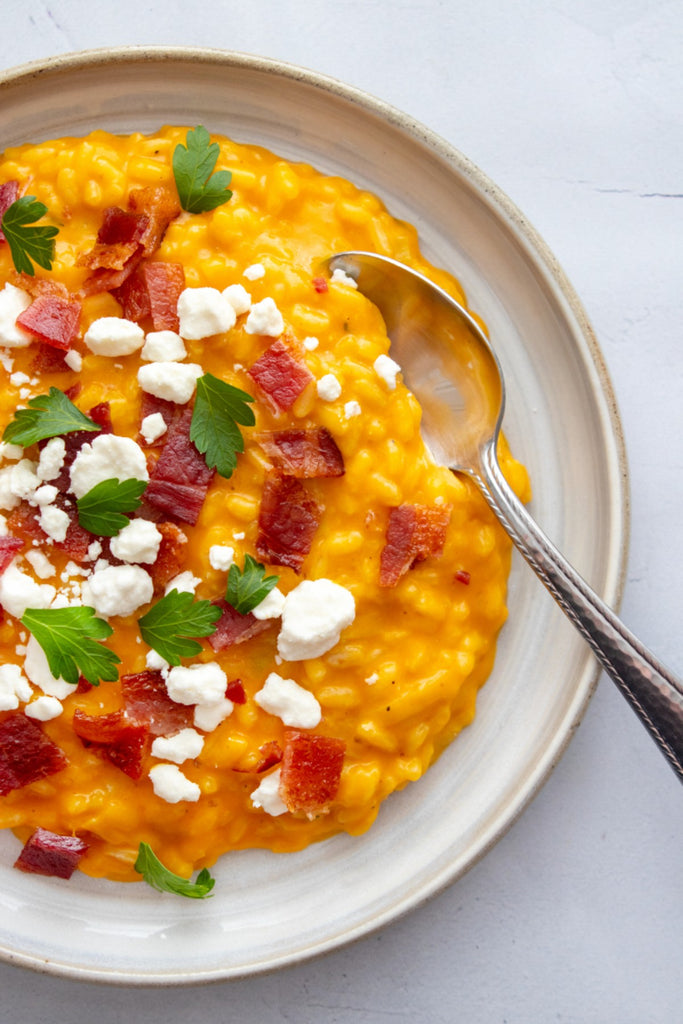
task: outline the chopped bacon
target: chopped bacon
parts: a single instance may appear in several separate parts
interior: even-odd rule
[[[309,816],[324,812],[329,804],[337,796],[345,751],[345,743],[338,739],[288,729],[285,733],[285,741],[281,768],[280,795],[291,812],[302,812]]]
[[[18,552],[24,545],[25,541],[17,537],[7,535],[0,537],[0,575],[4,572]]]
[[[63,494],[58,494],[53,505],[68,513],[69,523],[64,541],[54,543],[55,547],[67,553],[70,559],[80,564],[84,561],[93,538],[79,523],[76,504],[71,498]],[[13,533],[21,536],[27,540],[45,541],[46,535],[39,523],[40,510],[32,507],[27,502],[23,502],[8,516],[8,526]]]
[[[149,224],[149,217],[143,214],[133,213],[114,206],[106,208],[103,215],[103,220],[97,235],[97,244],[104,246],[131,245],[136,246],[140,243],[143,235]]]
[[[42,296],[61,297],[59,298],[70,299],[70,293],[64,284],[53,279],[35,276],[31,276],[23,272],[11,271],[9,277],[12,284],[29,294],[32,299]]]
[[[154,331],[169,330],[177,332],[179,327],[177,308],[178,298],[186,285],[183,264],[173,263],[142,261],[135,269],[120,288],[114,289],[114,296],[121,304],[124,317],[137,323],[150,321]]]
[[[160,413],[168,430],[176,424],[185,411],[184,407],[173,402],[156,397],[147,392],[142,392],[141,400],[140,421],[153,414]],[[165,433],[150,444],[141,437],[138,441],[148,447],[163,447],[167,439],[167,434]]]
[[[40,344],[33,349],[35,349],[31,363],[31,371],[34,376],[42,377],[46,374],[62,372],[70,372],[70,367],[65,363],[64,359],[65,351],[46,344]]]
[[[296,428],[257,434],[255,439],[269,457],[275,467],[297,478],[338,477],[344,475],[344,464],[343,457],[334,439],[325,427],[308,429]]]
[[[128,719],[124,711],[119,710],[111,713],[97,716],[91,716],[77,708],[73,717],[73,729],[86,746],[94,746],[99,753],[131,778],[138,781],[142,774],[142,762],[146,749],[150,732],[149,726],[145,723]]]
[[[43,731],[41,727],[35,720],[28,718],[21,712],[16,712],[5,719],[0,725],[0,796],[47,777],[60,771],[67,766],[68,760],[63,752]]]
[[[262,756],[255,769],[255,773],[261,773],[281,762],[283,755],[282,749],[277,741],[268,741],[258,749]]]
[[[256,546],[258,555],[263,561],[291,567],[298,574],[308,553],[322,513],[322,508],[306,490],[303,484],[294,477],[275,471],[267,476],[263,490],[258,521],[259,530]]]
[[[207,638],[213,649],[217,652],[246,641],[259,634],[272,625],[272,620],[259,620],[252,613],[240,614],[225,600],[217,600],[212,603],[221,609],[222,613],[216,624],[216,630]]]
[[[40,295],[18,316],[16,321],[19,326],[47,344],[64,351],[69,349],[78,334],[81,311],[81,302],[50,295]]]
[[[381,587],[394,587],[406,572],[427,557],[441,555],[451,511],[450,506],[430,506],[405,504],[391,509],[386,534],[386,542],[381,554],[379,583]]]
[[[10,180],[0,186],[0,221],[7,210],[19,197],[19,183],[15,180]],[[0,229],[0,243],[4,243],[6,240],[4,233]]]
[[[151,474],[145,497],[146,501],[165,513],[192,525],[196,523],[215,471],[208,468],[204,459],[189,438],[192,415],[192,408],[186,408],[182,415],[165,435],[165,442],[159,459]]]
[[[471,580],[471,576],[469,572],[465,570],[460,569],[455,572],[453,577],[454,581],[460,583],[464,585],[469,585]]]
[[[184,563],[188,540],[187,536],[176,524],[162,520],[156,524],[161,536],[161,541],[156,559],[150,568],[150,572],[156,590],[163,587],[173,578],[179,574]]]
[[[152,736],[171,735],[192,724],[193,710],[192,706],[175,703],[169,696],[161,672],[147,670],[139,673],[124,675],[120,678],[126,714],[129,719],[147,726]]]
[[[284,343],[280,339],[272,344],[260,358],[249,368],[248,373],[257,385],[275,412],[286,411],[291,407],[313,377],[307,367],[294,358]]]
[[[329,285],[327,280],[323,277],[316,277],[312,279],[312,283],[314,288],[317,293],[322,294],[326,293],[329,289]]]
[[[78,865],[81,858],[89,847],[88,843],[76,836],[60,835],[43,828],[37,828],[28,839],[13,866],[24,872],[69,879]]]
[[[83,444],[90,443],[100,433],[112,433],[112,425],[109,402],[103,402],[92,407],[86,415],[96,423],[99,428],[98,431],[79,430],[63,435],[65,446],[65,457],[63,465],[58,476],[48,481],[61,492],[67,491],[70,486],[70,469],[72,464]],[[38,446],[40,450],[47,444],[47,440],[39,442]]]
[[[151,256],[158,248],[171,221],[180,214],[181,210],[176,193],[162,186],[149,186],[144,188],[131,191],[128,201],[129,209],[134,212],[143,214],[148,217],[149,223],[140,240],[143,247],[145,257]]]
[[[235,679],[228,682],[225,695],[227,699],[231,700],[233,703],[241,705],[246,703],[246,695],[243,684],[240,679]]]

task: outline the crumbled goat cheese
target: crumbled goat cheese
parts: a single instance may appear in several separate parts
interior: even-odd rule
[[[59,492],[56,486],[49,484],[44,484],[36,489],[33,494],[29,499],[30,505],[41,507],[52,504],[55,500]]]
[[[125,616],[131,614],[139,607],[151,601],[154,589],[151,577],[144,569],[136,565],[121,565],[96,569],[87,581],[83,584],[82,591],[84,603],[93,605],[98,614],[106,618],[112,616]]]
[[[257,334],[278,337],[284,331],[284,321],[282,315],[272,298],[268,297],[252,305],[245,323],[245,331],[249,334]]]
[[[236,540],[243,540],[246,536],[245,532],[241,531],[233,533],[233,539]]]
[[[53,696],[44,695],[38,697],[27,705],[24,712],[27,717],[44,722],[52,720],[62,714],[63,710],[63,706],[59,699]]]
[[[24,662],[24,671],[29,680],[41,689],[45,695],[52,696],[61,700],[74,692],[74,686],[61,678],[55,678],[50,670],[46,655],[35,638],[31,636],[28,640]]]
[[[162,362],[152,362],[141,366],[138,371],[137,378],[142,390],[159,398],[181,405],[186,404],[192,397],[195,391],[197,379],[203,375],[203,369],[201,365],[194,363]]]
[[[114,434],[100,434],[94,438],[92,442],[83,444],[73,462],[70,471],[71,490],[79,499],[97,484],[105,480],[115,478],[121,480],[134,479],[145,481],[149,479],[145,454],[138,444],[128,437],[120,437]]]
[[[358,401],[352,400],[344,404],[344,413],[346,420],[357,416],[361,414],[361,407]]]
[[[251,296],[242,284],[234,284],[227,287],[223,290],[222,294],[232,306],[237,316],[244,314],[250,309],[251,303]]]
[[[28,375],[21,371],[17,371],[10,375],[10,382],[13,386],[18,387],[22,385],[30,383],[30,379]]]
[[[12,494],[21,499],[26,500],[30,499],[40,482],[36,473],[37,467],[37,463],[25,458],[15,464],[11,469],[11,478],[10,487]]]
[[[42,551],[36,549],[32,549],[25,554],[25,557],[33,569],[36,575],[41,579],[47,579],[54,575],[56,571],[52,564]]]
[[[30,684],[23,674],[19,665],[11,664],[0,665],[0,711],[5,711],[17,709],[20,702],[27,702],[32,697],[32,689]]]
[[[142,420],[140,430],[141,435],[147,444],[151,444],[160,437],[167,431],[167,425],[162,414],[159,412],[146,415]]]
[[[183,339],[176,332],[168,330],[147,333],[140,355],[143,360],[153,362],[159,362],[183,360],[187,354]]]
[[[96,561],[102,553],[102,545],[100,541],[94,540],[88,547],[84,561]]]
[[[17,318],[31,303],[31,298],[25,291],[7,283],[0,293],[0,344],[10,348],[26,347],[34,340],[34,336],[16,325]]]
[[[200,340],[230,330],[236,322],[235,311],[229,301],[217,289],[208,287],[186,288],[179,296],[177,307],[179,322],[179,333],[184,340]]]
[[[379,675],[376,673],[372,673],[370,676],[366,677],[365,682],[368,685],[375,685],[379,679]]]
[[[342,390],[341,384],[334,374],[328,373],[318,380],[316,384],[317,395],[323,400],[330,402],[334,401],[340,397]]]
[[[200,753],[204,745],[204,739],[194,728],[185,728],[170,737],[158,737],[153,741],[151,749],[152,756],[179,764],[187,760],[196,758]]]
[[[17,445],[6,442],[0,442],[0,458],[17,461],[24,457],[24,449],[21,445]]]
[[[21,572],[14,564],[10,564],[0,578],[0,605],[10,614],[18,618],[22,617],[27,608],[47,608],[55,597],[56,591],[52,585],[36,583],[33,578]]]
[[[243,276],[247,278],[248,280],[253,281],[263,278],[265,274],[265,269],[263,265],[258,262],[247,267],[243,272]]]
[[[162,538],[162,534],[153,522],[140,518],[130,520],[110,542],[111,553],[117,558],[127,563],[134,563],[153,564],[157,557]]]
[[[209,562],[212,568],[219,571],[228,571],[234,560],[234,548],[226,545],[212,545],[209,549]]]
[[[322,718],[321,707],[315,696],[291,679],[286,679],[273,672],[268,675],[262,689],[255,694],[254,701],[267,712],[280,718],[284,724],[290,727],[308,729],[316,727]]]
[[[303,339],[303,347],[308,351],[313,351],[318,348],[319,344],[319,339],[313,336],[309,336]]]
[[[140,326],[132,321],[123,318],[111,316],[106,316],[95,320],[89,327],[84,336],[83,341],[90,351],[97,355],[112,357],[128,355],[138,351],[143,346],[145,338],[144,332]]]
[[[333,272],[330,279],[330,283],[335,284],[341,284],[357,289],[358,286],[356,280],[340,268],[336,268]]]
[[[74,349],[69,349],[64,356],[64,361],[71,370],[75,372],[80,372],[82,368],[83,359],[80,353]]]
[[[256,619],[262,620],[280,617],[284,608],[285,598],[284,594],[275,586],[269,593],[259,604],[252,609],[252,613]]]
[[[48,481],[57,477],[61,471],[64,463],[66,452],[66,448],[64,439],[60,437],[54,437],[49,439],[41,451],[36,471],[38,478],[43,481]]]
[[[9,528],[8,527],[6,517],[0,513],[0,536],[7,536],[9,532]]]
[[[170,667],[169,663],[153,649],[150,649],[146,655],[146,666],[149,670],[166,672]]]
[[[70,523],[70,519],[68,513],[61,509],[53,505],[46,505],[41,508],[39,518],[40,526],[47,535],[54,541],[61,544],[65,539]]]
[[[189,666],[175,666],[170,669],[166,678],[166,687],[169,697],[178,703],[187,705],[198,704],[214,704],[219,702],[224,698],[227,684],[227,676],[217,663],[212,662],[194,664]]]
[[[373,368],[378,375],[385,383],[390,390],[394,390],[396,386],[396,378],[401,369],[400,365],[387,355],[383,354],[376,358],[373,364]]]
[[[177,765],[167,764],[159,764],[151,768],[148,774],[153,786],[155,795],[167,802],[173,804],[183,801],[194,802],[198,801],[201,794],[199,786],[184,775]]]
[[[11,511],[19,505],[21,500],[12,490],[12,476],[14,467],[9,466],[0,469],[0,507],[6,511]]]
[[[352,594],[345,588],[327,579],[305,580],[286,595],[282,616],[282,626],[278,639],[278,652],[285,661],[297,661],[320,656],[339,643],[341,631],[353,622],[355,617],[355,603]]]
[[[167,583],[165,590],[165,595],[169,594],[171,591],[176,590],[180,593],[184,592],[191,593],[195,593],[197,587],[202,580],[194,576],[190,569],[182,572]]]
[[[251,800],[254,807],[262,809],[266,813],[272,816],[279,816],[287,811],[287,807],[280,795],[279,791],[281,771],[277,768],[262,779],[259,785],[251,794]]]
[[[213,703],[199,704],[195,706],[194,717],[194,726],[199,729],[205,732],[211,732],[224,720],[231,715],[234,708],[234,703],[227,698],[221,700]]]

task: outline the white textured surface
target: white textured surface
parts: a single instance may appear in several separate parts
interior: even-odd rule
[[[424,0],[380,5],[374,1],[210,3],[199,9],[176,1],[135,5],[129,0],[97,9],[79,0],[27,5],[5,0],[0,65],[107,44],[152,43],[217,45],[301,63],[366,89],[417,117],[467,154],[509,194],[544,236],[573,281],[595,326],[615,384],[630,458],[633,512],[631,568],[622,612],[627,623],[675,669],[683,670],[680,651],[682,494],[680,432],[683,199],[679,164],[683,145],[681,60],[683,11],[679,5],[616,0],[505,4]],[[584,723],[546,788],[501,843],[461,881],[430,903],[378,934],[323,959],[264,978],[173,992],[100,988],[36,975],[1,965],[3,1015],[7,1020],[146,1021],[342,1022],[407,1021],[539,1022],[673,1022],[681,1017],[680,921],[683,910],[681,787],[609,682],[602,681]]]

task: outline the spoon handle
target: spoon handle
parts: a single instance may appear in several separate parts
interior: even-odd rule
[[[507,483],[497,461],[494,448],[490,446],[482,452],[481,467],[483,479],[477,475],[476,480],[495,514],[519,550],[591,647],[603,667],[632,706],[683,782],[683,685],[629,630],[558,551],[529,514]]]

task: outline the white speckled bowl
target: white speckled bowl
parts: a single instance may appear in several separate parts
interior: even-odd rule
[[[530,469],[535,489],[533,513],[565,554],[610,604],[618,604],[627,548],[627,486],[623,442],[608,375],[585,314],[553,256],[509,200],[460,153],[419,124],[377,100],[318,74],[276,62],[221,51],[138,48],[89,52],[25,66],[0,77],[0,147],[101,128],[114,131],[151,130],[164,123],[198,124],[346,177],[380,195],[394,215],[417,224],[426,256],[459,276],[473,305],[486,319],[507,377],[509,396],[505,428],[514,449]],[[144,885],[115,885],[76,874],[68,884],[12,870],[19,843],[8,833],[0,837],[0,954],[11,962],[82,979],[114,982],[175,984],[249,975],[327,951],[390,921],[457,878],[505,832],[551,771],[579,720],[599,674],[590,653],[525,565],[514,563],[510,589],[511,616],[501,641],[495,671],[480,696],[477,719],[421,781],[389,799],[371,831],[359,840],[341,836],[291,856],[247,851],[223,857],[216,869],[216,895],[208,902],[161,896]]]

